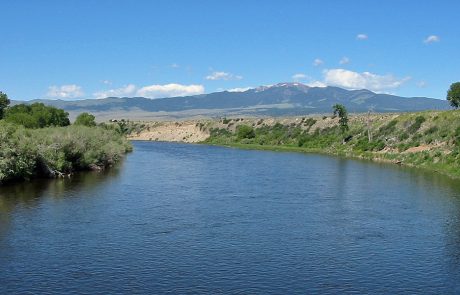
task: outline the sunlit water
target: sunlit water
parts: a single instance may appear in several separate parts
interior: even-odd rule
[[[251,151],[196,145],[144,142],[134,142],[135,151],[129,155],[121,166],[104,173],[84,173],[71,179],[46,181],[42,180],[0,188],[0,294],[7,294],[185,294],[237,294],[386,293],[460,294],[460,184],[439,175],[387,165],[316,155]]]

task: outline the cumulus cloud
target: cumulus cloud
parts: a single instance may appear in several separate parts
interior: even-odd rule
[[[101,82],[106,85],[112,85],[112,82],[109,80],[102,80]]]
[[[71,99],[80,98],[84,96],[84,92],[80,86],[73,84],[69,84],[71,85],[51,86],[49,87],[46,95],[48,98],[67,99]]]
[[[356,37],[357,40],[366,40],[368,39],[368,35],[366,34],[360,33],[362,34],[358,34]]]
[[[241,80],[243,77],[239,75],[235,75],[231,73],[220,71],[215,71],[209,75],[204,78],[207,80]]]
[[[298,74],[294,74],[292,77],[293,80],[297,82],[304,80],[309,79],[309,76],[306,75],[302,73],[296,73]]]
[[[119,97],[127,97],[140,96],[148,98],[161,98],[179,96],[195,95],[204,93],[204,87],[201,85],[185,85],[173,83],[163,85],[157,84],[144,86],[139,88],[133,84],[129,84],[119,88],[100,91],[93,93],[94,98]]]
[[[347,57],[343,57],[339,62],[341,65],[348,64],[350,61],[351,60]]]
[[[428,44],[438,42],[440,41],[440,37],[436,35],[432,35],[428,36],[426,39],[425,38],[423,42],[426,44]]]
[[[184,85],[172,83],[171,84],[159,85],[153,85],[145,86],[137,90],[137,95],[149,98],[159,98],[168,97],[183,96],[203,94],[204,92],[204,87],[201,85]]]
[[[101,91],[100,91],[93,93],[93,96],[97,98],[116,97],[124,97],[131,96],[135,94],[137,87],[133,84],[129,84],[119,88]]]
[[[392,75],[380,75],[368,72],[359,73],[343,69],[333,69],[329,70],[325,70],[323,74],[324,74],[324,83],[328,85],[338,86],[349,89],[366,89],[377,92],[386,92],[386,91],[398,88],[410,79],[410,77],[401,78],[397,78]]]
[[[313,65],[316,66],[322,65],[324,63],[323,60],[322,60],[318,58],[317,58],[313,61]]]

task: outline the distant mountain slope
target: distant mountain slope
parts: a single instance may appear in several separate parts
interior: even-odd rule
[[[176,117],[239,115],[290,115],[330,113],[333,105],[337,103],[345,105],[349,111],[354,113],[365,112],[371,109],[375,112],[394,112],[449,109],[448,103],[444,100],[421,97],[414,97],[408,98],[385,94],[379,94],[366,90],[347,90],[336,87],[309,87],[300,83],[281,83],[271,86],[263,86],[242,92],[219,92],[194,96],[152,99],[140,97],[126,98],[119,98],[111,97],[103,99],[91,99],[74,101],[52,100],[36,100],[31,102],[41,102],[64,109],[72,114],[86,111],[102,115],[106,118],[111,117],[129,117],[133,118],[162,117],[167,116]]]

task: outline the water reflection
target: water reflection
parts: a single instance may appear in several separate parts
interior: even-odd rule
[[[4,187],[0,191],[0,227],[0,293],[52,293],[54,289],[64,293],[110,294],[117,293],[206,293],[255,293],[259,294],[320,293],[400,294],[407,293],[460,294],[460,183],[439,174],[393,165],[309,155],[250,151],[202,146],[146,142],[135,143],[136,151],[128,157],[122,170],[110,170],[103,174],[85,173],[70,179],[51,181],[44,180]]]
[[[90,171],[78,173],[69,178],[57,179],[35,179],[28,182],[10,183],[0,187],[0,238],[7,229],[10,222],[10,217],[14,210],[32,209],[38,206],[47,199],[59,199],[68,197],[71,195],[79,196],[78,191],[85,190],[90,192],[105,184],[108,181],[112,181],[118,177],[122,167],[122,162],[116,166],[101,172]],[[72,195],[71,192],[77,192]]]

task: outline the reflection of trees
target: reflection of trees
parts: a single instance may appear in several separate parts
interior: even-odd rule
[[[10,222],[10,217],[16,208],[20,207],[27,208],[32,208],[40,204],[44,198],[63,198],[67,197],[69,191],[72,191],[72,195],[78,195],[78,190],[83,190],[90,191],[107,181],[117,176],[122,165],[99,172],[93,172],[93,171],[78,173],[69,178],[57,179],[36,179],[29,182],[21,182],[8,184],[0,187],[0,238],[7,229]]]

